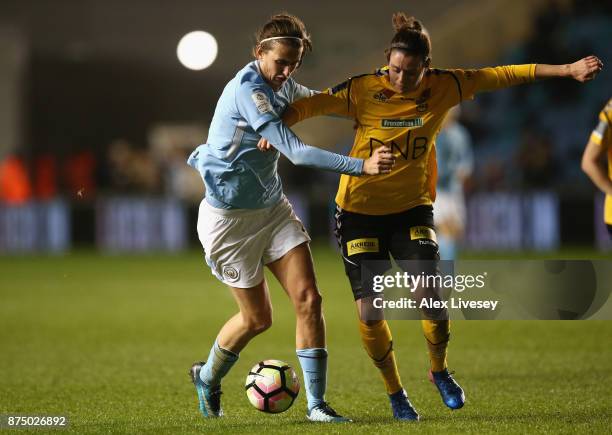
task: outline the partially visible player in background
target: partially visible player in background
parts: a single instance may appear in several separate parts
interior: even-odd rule
[[[596,127],[591,134],[582,157],[582,169],[589,177],[596,186],[606,195],[604,209],[604,221],[608,229],[609,234],[612,238],[612,97],[599,114],[599,121]],[[606,156],[607,158],[607,169],[606,166]]]
[[[464,191],[464,187],[472,173],[474,165],[474,158],[471,139],[469,132],[459,121],[460,110],[459,106],[454,106],[448,113],[443,123],[442,128],[436,139],[435,145],[438,170],[437,193],[434,208],[435,223],[440,256],[440,260],[454,260],[457,256],[457,246],[464,234],[467,215]]]
[[[354,117],[358,125],[351,156],[365,158],[381,147],[391,147],[396,158],[396,165],[391,173],[375,178],[359,178],[348,175],[341,176],[337,197],[336,230],[345,268],[359,313],[359,330],[365,350],[382,375],[395,419],[418,420],[418,415],[402,386],[395,358],[390,328],[385,320],[370,320],[363,313],[371,310],[375,294],[372,289],[362,287],[362,261],[390,262],[390,256],[397,260],[433,260],[429,264],[439,260],[439,254],[432,205],[436,198],[437,169],[435,144],[437,135],[448,111],[463,100],[474,98],[475,94],[553,77],[568,78],[583,82],[593,79],[602,68],[602,63],[596,56],[589,56],[567,65],[526,64],[468,70],[456,69],[437,69],[431,67],[431,44],[429,34],[418,20],[403,13],[394,13],[392,22],[395,33],[386,52],[387,64],[374,73],[355,76],[323,93],[297,101],[288,108],[283,117],[288,126],[314,116],[331,114]],[[465,401],[464,392],[451,375],[447,366],[447,348],[450,335],[450,323],[447,310],[424,310],[422,324],[430,359],[429,379],[435,384],[445,405],[452,409],[462,408]],[[259,149],[266,150],[271,144],[260,140]],[[435,295],[440,289],[425,289]],[[435,273],[433,268],[425,273]]]
[[[321,305],[322,300],[316,281],[309,244],[310,238],[284,194],[277,170],[279,152],[263,154],[257,150],[257,142],[263,137],[277,144],[277,148],[295,164],[357,176],[390,172],[394,160],[387,148],[366,159],[346,157],[306,145],[281,122],[280,116],[289,103],[314,93],[293,80],[291,76],[311,47],[310,38],[300,18],[286,14],[280,14],[272,17],[259,31],[253,52],[255,59],[240,70],[224,89],[216,107],[206,144],[200,145],[189,157],[188,163],[200,172],[206,187],[206,194],[200,205],[197,228],[207,263],[215,276],[229,287],[239,309],[221,328],[205,362],[193,363],[190,374],[198,395],[200,410],[204,417],[218,417],[222,415],[220,396],[222,379],[237,361],[240,352],[250,340],[270,327],[272,322],[272,307],[263,267],[269,268],[290,298],[296,314],[296,353],[302,368],[308,405],[307,419],[319,422],[346,422],[350,420],[337,414],[325,400],[327,365],[325,326]],[[206,309],[214,310],[214,300]]]

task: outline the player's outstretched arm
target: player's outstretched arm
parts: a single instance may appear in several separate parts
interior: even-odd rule
[[[608,176],[605,168],[601,161],[606,153],[605,148],[589,139],[589,141],[583,155],[581,165],[582,169],[599,189],[606,194],[612,195],[612,181]]]
[[[384,146],[375,150],[370,158],[365,160],[363,166],[363,175],[381,175],[390,173],[395,163],[395,157],[392,153],[390,147]],[[273,147],[269,141],[262,136],[257,146],[261,151],[265,152]]]
[[[559,77],[570,78],[580,82],[585,82],[594,79],[598,73],[602,70],[603,64],[600,59],[595,56],[591,55],[570,64],[558,65],[536,64],[535,73],[535,79],[541,79]]]
[[[490,67],[474,70],[457,70],[453,71],[459,81],[461,90],[460,95],[461,100],[470,99],[477,93],[489,91],[532,82],[539,79],[556,78],[570,78],[582,82],[593,80],[603,67],[602,62],[595,56],[588,56],[571,64],[557,65],[539,64],[509,65],[494,67]]]
[[[380,147],[366,160],[338,154],[304,144],[289,128],[284,125],[279,118],[265,123],[257,132],[264,138],[272,144],[295,165],[317,168],[354,176],[367,175],[378,175],[390,172],[395,160],[388,147]]]

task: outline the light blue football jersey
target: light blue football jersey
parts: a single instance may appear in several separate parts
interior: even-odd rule
[[[217,104],[210,128],[207,143],[197,147],[188,159],[188,164],[200,172],[206,186],[206,199],[213,207],[222,208],[257,209],[273,206],[283,198],[281,179],[276,171],[280,153],[284,154],[292,163],[352,175],[362,175],[364,160],[340,155],[306,145],[282,123],[280,117],[288,105],[301,98],[311,96],[313,92],[289,78],[278,92],[274,92],[261,75],[257,61],[253,61],[245,66],[225,87]],[[266,152],[259,151],[256,146],[262,135],[277,149]]]
[[[474,159],[469,132],[460,124],[455,122],[447,126],[441,130],[436,139],[436,157],[438,168],[438,174],[437,187],[440,191],[444,191],[454,193],[463,193],[463,182],[459,177],[459,173],[466,175],[472,174],[474,164]]]

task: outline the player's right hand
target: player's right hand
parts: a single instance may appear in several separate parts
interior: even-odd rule
[[[585,82],[594,79],[597,75],[603,68],[603,64],[601,60],[595,56],[591,55],[573,63],[569,65],[570,76],[574,79],[580,82]]]
[[[386,146],[381,146],[373,151],[372,156],[365,161],[363,167],[363,174],[368,175],[377,175],[390,173],[395,163],[395,158],[390,147]]]

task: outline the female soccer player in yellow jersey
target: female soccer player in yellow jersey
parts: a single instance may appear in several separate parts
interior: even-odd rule
[[[382,375],[391,403],[394,417],[401,420],[418,420],[418,415],[408,400],[400,380],[393,351],[391,334],[386,320],[368,321],[362,314],[372,299],[372,289],[362,288],[361,267],[363,260],[389,260],[390,255],[399,260],[439,260],[432,208],[435,199],[436,171],[435,139],[447,112],[461,101],[474,98],[475,94],[552,77],[567,77],[581,82],[592,80],[603,66],[598,57],[590,56],[568,65],[528,64],[469,70],[453,69],[446,70],[431,68],[431,42],[428,34],[419,21],[402,13],[395,13],[392,20],[395,33],[386,52],[388,64],[374,73],[353,77],[323,93],[294,102],[285,113],[282,119],[289,125],[310,117],[327,114],[336,114],[353,117],[358,127],[350,156],[364,158],[380,147],[390,146],[396,159],[395,167],[390,173],[379,177],[357,177],[342,175],[336,198],[338,207],[336,229],[345,267],[360,315],[359,329],[365,349]],[[422,324],[431,362],[430,379],[437,387],[445,404],[452,409],[462,408],[465,400],[464,392],[448,372],[446,359],[449,336],[449,322],[446,312],[424,313]],[[270,146],[261,141],[260,150]]]
[[[604,209],[604,221],[607,226],[610,237],[612,237],[612,97],[599,114],[599,120],[598,124],[592,133],[588,142],[582,158],[582,169],[602,192],[606,194]],[[608,166],[607,173],[605,168],[601,163],[602,158],[607,155]]]

